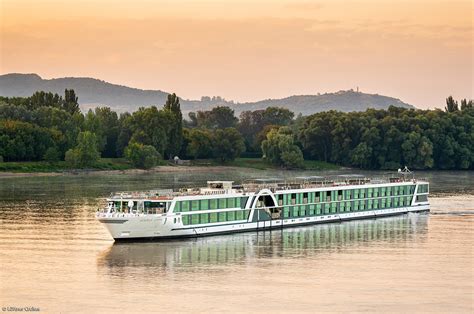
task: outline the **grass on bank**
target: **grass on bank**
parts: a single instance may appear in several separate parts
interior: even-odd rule
[[[71,167],[64,161],[51,162],[41,161],[26,161],[24,162],[0,162],[0,172],[19,172],[23,173],[46,172],[56,172],[71,171],[78,170]],[[133,169],[132,165],[123,158],[101,158],[94,166],[83,169],[79,170],[122,170]]]
[[[40,161],[18,162],[0,162],[0,172],[32,173],[39,172],[56,172],[73,171],[96,170],[127,170],[135,168],[124,158],[101,158],[94,166],[83,169],[75,169],[71,167],[64,161],[52,162]],[[281,169],[271,164],[260,158],[238,158],[233,161],[223,163],[210,159],[193,160],[188,164],[191,166],[212,166],[216,167],[221,166],[227,166],[248,168],[261,170],[274,169]],[[304,160],[304,170],[334,170],[341,168],[336,165],[320,161]],[[161,160],[158,166],[167,165],[175,165],[165,160]]]

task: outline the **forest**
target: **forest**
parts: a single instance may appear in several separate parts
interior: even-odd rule
[[[125,158],[136,168],[152,168],[162,160],[172,160],[176,155],[181,159],[211,159],[224,164],[240,156],[261,158],[278,168],[303,168],[303,160],[318,160],[343,166],[366,169],[395,169],[405,166],[416,169],[474,169],[474,110],[472,100],[461,99],[460,104],[451,97],[447,97],[445,110],[428,110],[408,109],[392,106],[387,110],[370,109],[360,112],[325,111],[308,116],[296,116],[286,108],[269,107],[264,110],[243,111],[238,118],[230,107],[219,106],[207,111],[192,112],[184,119],[182,115],[179,97],[174,94],[169,95],[163,107],[141,107],[135,112],[118,114],[107,107],[98,107],[85,113],[81,112],[75,91],[66,89],[64,95],[39,91],[28,97],[0,97],[0,162],[25,161],[39,161],[54,162],[65,160],[72,168],[91,168],[101,158]]]

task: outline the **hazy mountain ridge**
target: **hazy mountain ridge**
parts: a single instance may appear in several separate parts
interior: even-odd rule
[[[67,87],[75,90],[82,108],[86,109],[99,105],[106,105],[118,111],[134,111],[141,106],[164,105],[168,93],[158,90],[144,90],[110,83],[92,78],[79,78],[71,77],[51,79],[43,79],[37,74],[12,74],[0,75],[0,95],[9,97],[20,96],[30,96],[38,90],[48,91],[62,95]],[[362,111],[368,108],[385,109],[392,105],[408,108],[414,107],[395,98],[374,94],[368,94],[350,90],[314,95],[295,95],[280,99],[268,99],[255,102],[237,103],[217,97],[203,97],[199,100],[181,100],[182,109],[186,116],[189,111],[206,110],[219,105],[229,106],[239,115],[242,111],[262,109],[271,106],[285,107],[295,112],[307,115],[333,109],[347,112],[352,111]]]

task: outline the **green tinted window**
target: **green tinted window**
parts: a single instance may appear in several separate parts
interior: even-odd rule
[[[188,201],[184,201],[180,202],[181,204],[181,210],[182,212],[186,212],[189,211],[190,207],[190,202]]]
[[[359,189],[355,189],[354,192],[354,197],[352,198],[357,199],[360,197]]]
[[[331,204],[327,203],[325,204],[324,205],[324,214],[329,214],[330,210],[330,205]]]
[[[218,214],[218,221],[221,222],[225,222],[226,220],[226,212],[221,212],[219,213]]]
[[[245,216],[244,214],[244,219],[247,220],[249,219],[250,211],[251,210],[245,210],[244,212]]]
[[[240,211],[236,211],[235,214],[235,220],[243,220],[243,211],[239,210]]]
[[[207,200],[201,200],[200,203],[200,210],[208,210],[209,208],[209,200],[205,199]]]
[[[182,221],[184,225],[189,225],[190,223],[190,216],[188,215],[183,215],[182,217]]]
[[[218,200],[216,199],[210,199],[209,201],[208,208],[211,209],[218,209]]]
[[[236,201],[236,207],[238,207],[245,208],[247,200],[248,200],[248,197],[241,197],[243,198],[238,198]]]
[[[310,193],[308,193],[308,203],[314,203],[314,192]]]
[[[199,214],[195,214],[191,215],[191,223],[194,224],[199,224]]]
[[[235,220],[235,212],[233,211],[229,211],[231,212],[227,212],[227,221],[231,221]]]
[[[297,217],[298,215],[298,206],[294,206],[292,212],[292,217]]]
[[[306,215],[306,211],[305,206],[300,206],[299,215],[301,217],[307,216]]]
[[[221,198],[223,199],[218,199],[217,206],[218,209],[223,209],[227,208],[227,199],[225,198]]]
[[[210,222],[213,223],[218,222],[218,214],[214,212],[215,213],[210,213]]]
[[[192,202],[191,200],[191,205],[192,211],[199,210],[199,201],[197,200],[193,200]]]
[[[235,200],[235,198],[229,198],[227,201],[227,208],[232,208],[236,207]]]
[[[208,223],[209,223],[209,214],[200,214],[200,222],[201,224]]]

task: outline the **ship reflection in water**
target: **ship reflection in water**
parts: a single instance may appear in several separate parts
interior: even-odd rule
[[[245,264],[262,259],[270,259],[304,257],[339,252],[346,249],[376,245],[393,242],[410,242],[417,238],[417,242],[423,241],[427,231],[429,215],[425,214],[409,214],[407,215],[367,220],[357,220],[340,223],[325,224],[270,231],[235,234],[165,242],[151,242],[115,243],[100,255],[98,261],[99,267],[105,267],[115,274],[126,273],[128,266],[136,273],[137,267],[148,268],[159,268],[163,271],[171,270],[178,271],[203,266],[214,265]]]

